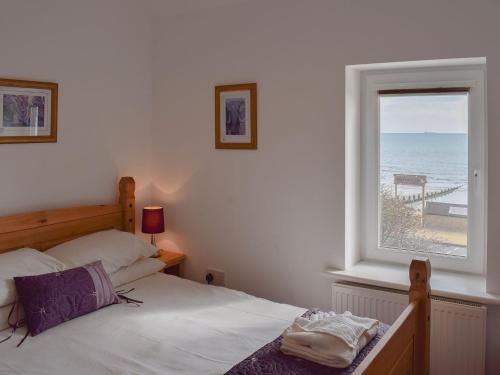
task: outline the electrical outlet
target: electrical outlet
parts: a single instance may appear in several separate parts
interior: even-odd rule
[[[213,269],[208,269],[207,272],[207,274],[211,274],[213,276],[212,285],[223,286],[225,286],[225,275],[224,271]]]

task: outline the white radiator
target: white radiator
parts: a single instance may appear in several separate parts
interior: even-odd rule
[[[462,301],[432,297],[431,306],[431,352],[430,375],[445,375],[449,374],[458,375],[476,375],[484,374],[486,334],[486,306]],[[332,287],[332,309],[337,312],[351,311],[354,315],[371,317],[391,325],[408,304],[408,295],[403,292],[379,288],[374,288],[350,284],[334,283]]]

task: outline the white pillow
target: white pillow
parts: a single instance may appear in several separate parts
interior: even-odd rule
[[[72,268],[82,266],[95,261],[101,260],[104,268],[108,274],[115,272],[120,268],[128,266],[137,260],[142,257],[148,257],[156,253],[157,249],[145,241],[131,233],[114,230],[115,229],[93,233],[58,245],[46,251],[46,253],[63,262],[67,268]]]
[[[8,316],[13,306],[12,304],[6,306],[0,307],[0,331],[9,328],[8,321]],[[1,341],[1,337],[0,339]]]
[[[29,276],[61,271],[65,269],[64,264],[48,255],[34,249],[26,248],[16,250],[0,254],[0,307],[12,304],[16,298],[16,290],[13,277],[18,276]]]
[[[117,287],[155,273],[161,270],[165,267],[165,263],[156,258],[142,258],[127,267],[120,268],[119,270],[109,276],[114,287]]]
[[[12,308],[15,305],[12,304],[1,307],[0,308],[0,331],[1,331],[10,327],[8,323],[8,317],[10,313]],[[24,312],[22,307],[20,304],[16,307],[19,311],[14,311],[10,321],[13,323],[17,321],[15,320],[19,320],[24,318]],[[1,341],[2,337],[0,337]]]

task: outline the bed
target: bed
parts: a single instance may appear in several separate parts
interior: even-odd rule
[[[135,288],[134,295],[145,302],[140,308],[124,305],[113,305],[53,328],[34,338],[30,338],[20,349],[15,347],[16,339],[0,345],[0,373],[43,374],[223,374],[277,338],[296,317],[305,313],[306,309],[254,297],[231,289],[208,286],[168,275],[157,273],[135,281],[127,286]],[[125,177],[120,180],[118,202],[113,204],[59,209],[0,217],[0,253],[23,247],[30,247],[43,251],[53,246],[84,235],[107,229],[117,229],[134,233],[135,227],[135,184],[133,178]],[[428,374],[429,366],[430,267],[428,260],[414,260],[410,267],[410,281],[409,305],[354,370],[353,374]],[[22,337],[24,333],[21,329],[16,335]]]

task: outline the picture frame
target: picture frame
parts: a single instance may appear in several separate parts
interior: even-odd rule
[[[38,143],[57,142],[57,121],[58,99],[58,83],[7,79],[0,78],[0,144],[33,143]]]
[[[257,83],[246,83],[242,84],[224,85],[215,87],[215,149],[257,149]]]

